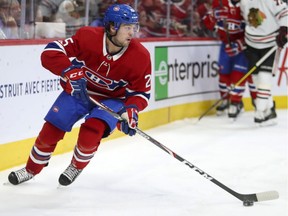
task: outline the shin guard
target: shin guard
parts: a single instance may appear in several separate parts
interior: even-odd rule
[[[75,147],[73,156],[72,160],[72,164],[78,169],[84,169],[88,164],[93,157],[98,148],[99,145],[103,135],[106,128],[106,124],[101,120],[93,118],[89,118],[91,119],[88,119],[81,125],[78,138],[77,144]]]
[[[265,72],[261,72],[261,70],[257,75],[253,75],[253,80],[256,85],[257,89],[256,108],[259,111],[264,111],[273,107],[274,105],[272,96],[271,92],[272,86],[272,73]]]
[[[219,73],[219,81],[218,85],[220,90],[220,94],[221,98],[225,99],[229,99],[229,94],[226,93],[229,91],[229,90],[231,82],[230,81],[230,74],[223,74]]]
[[[41,171],[48,163],[51,156],[55,149],[58,142],[64,137],[65,133],[65,132],[57,128],[50,123],[49,122],[45,122],[41,131],[40,132],[30,153],[30,155],[26,165],[26,169],[31,173],[35,175],[41,172]]]
[[[257,91],[255,83],[253,81],[252,76],[250,76],[247,78],[248,84],[250,95],[252,99],[252,100],[256,100],[257,96]]]
[[[234,86],[234,87],[230,94],[230,99],[231,103],[240,103],[242,99],[243,95],[243,94],[245,90],[246,78],[243,82],[236,86]],[[231,74],[231,83],[235,85],[235,84],[245,76],[245,74],[238,71],[232,71]]]

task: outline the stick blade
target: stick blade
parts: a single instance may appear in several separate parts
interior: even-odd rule
[[[268,192],[264,192],[256,193],[257,200],[258,202],[263,201],[265,201],[277,199],[279,198],[279,193],[276,191],[266,191]]]

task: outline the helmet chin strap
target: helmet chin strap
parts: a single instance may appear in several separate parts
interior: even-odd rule
[[[116,46],[117,47],[122,48],[124,47],[120,45],[115,43],[112,39],[112,37],[116,36],[118,31],[117,30],[115,35],[111,35],[107,30],[106,32],[107,36],[109,40],[110,40],[112,44]]]

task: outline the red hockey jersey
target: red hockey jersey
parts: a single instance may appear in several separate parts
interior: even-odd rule
[[[232,42],[238,39],[244,40],[245,23],[244,19],[241,14],[240,7],[240,3],[233,4],[230,0],[213,0],[212,5],[212,11],[206,14],[207,15],[203,18],[203,22],[208,29],[212,30],[212,29],[216,30],[219,37],[221,41],[225,43]],[[221,14],[219,13],[223,12],[224,11],[226,18],[221,18]]]
[[[62,71],[73,64],[76,65],[85,65],[88,69],[84,69],[85,78],[87,79],[87,90],[94,93],[91,96],[98,100],[108,98],[118,98],[125,101],[125,105],[134,104],[138,107],[140,112],[148,105],[148,101],[150,97],[151,79],[151,64],[150,55],[146,48],[141,43],[134,39],[132,39],[128,47],[124,47],[118,54],[111,55],[107,52],[106,45],[106,36],[103,28],[87,27],[83,27],[73,36],[64,40],[60,40],[49,43],[45,48],[41,56],[42,66],[57,75],[61,75]]]

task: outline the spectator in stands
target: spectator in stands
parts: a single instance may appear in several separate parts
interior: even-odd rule
[[[38,6],[37,13],[36,22],[55,22],[57,13],[61,4],[62,3],[67,0],[41,0],[41,1]],[[85,16],[85,0],[70,0],[74,5],[78,5],[76,9],[82,18],[83,17]]]
[[[63,1],[64,0],[41,0],[39,3],[37,10],[36,22],[54,22],[56,13],[57,13],[59,6]]]
[[[18,17],[18,15],[16,16],[19,12],[19,9],[21,14],[21,10],[18,1],[16,0],[9,0],[11,1],[5,0],[0,0],[0,38],[3,39],[19,39],[19,30],[17,25],[17,21],[15,19],[12,15],[16,15],[14,16],[17,17]],[[12,8],[11,6],[15,7],[14,6],[18,3],[18,9],[16,10],[11,10]]]
[[[7,0],[0,0],[0,39],[5,39],[7,38],[5,33],[4,30],[4,29],[6,25],[6,11],[8,8],[8,4]]]
[[[157,0],[141,0],[138,6],[139,20],[141,27],[141,31],[142,37],[166,37],[167,25],[168,21],[166,17],[167,13],[167,4],[165,1]],[[190,20],[192,8],[191,5],[191,0],[185,0],[181,1],[173,0],[169,2],[171,2],[170,9],[169,32],[169,36],[174,37],[180,37],[188,35],[188,27],[187,20]]]
[[[21,15],[21,6],[18,0],[10,0],[9,10],[9,14],[14,18],[16,22],[18,27],[20,27]]]
[[[85,25],[84,15],[83,11],[85,11],[84,2],[85,1],[83,1],[64,0],[59,6],[58,12],[56,13],[55,18],[55,22],[64,22],[66,25],[66,37],[69,37],[76,33],[76,31]]]
[[[104,15],[107,8],[111,5],[117,2],[115,1],[117,0],[103,0],[99,3],[98,4],[98,17],[94,20],[91,22],[90,26],[99,27],[99,26],[102,27],[104,26],[103,21]]]
[[[212,10],[212,1],[214,0],[204,0],[200,1],[197,1],[197,4],[195,8],[195,12],[199,15],[200,23],[199,30],[200,28],[201,34],[198,34],[198,36],[207,37],[217,37],[217,33],[216,35],[214,31],[210,31],[209,28],[208,30],[202,20],[208,12]]]

